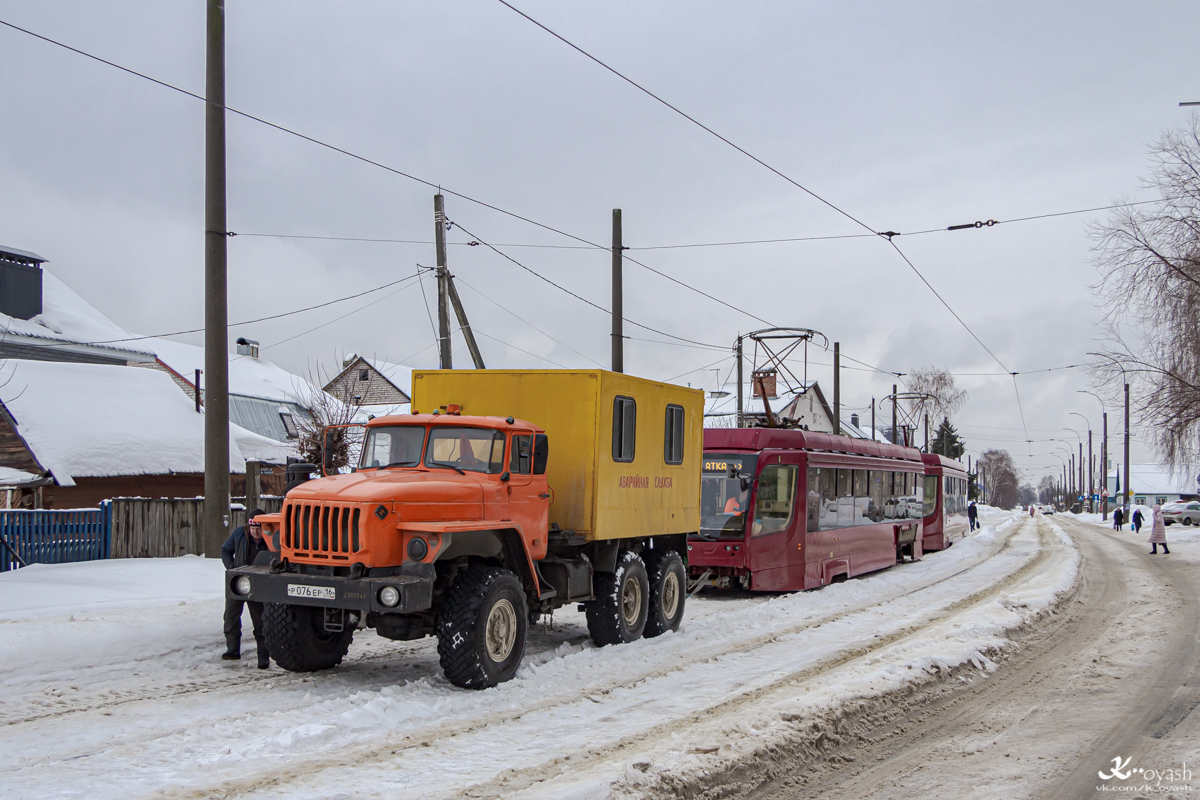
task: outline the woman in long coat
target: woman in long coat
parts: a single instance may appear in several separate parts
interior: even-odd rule
[[[1160,505],[1156,504],[1152,510],[1153,517],[1151,534],[1148,541],[1152,546],[1151,554],[1157,554],[1157,550],[1158,544],[1162,544],[1164,554],[1169,554],[1165,532],[1165,525],[1163,513]]]

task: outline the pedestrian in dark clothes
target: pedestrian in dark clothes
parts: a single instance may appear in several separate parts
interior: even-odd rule
[[[1139,533],[1144,520],[1140,507],[1134,510],[1131,520],[1133,531]]]
[[[1124,518],[1124,513],[1122,509],[1118,507],[1113,511],[1113,520],[1114,528],[1119,531],[1123,530]]]
[[[978,511],[975,500],[968,505],[968,509],[969,531],[974,532],[979,527],[978,518]]]
[[[240,660],[241,622],[243,606],[248,606],[253,629],[253,634],[257,645],[258,669],[269,668],[269,653],[263,636],[262,625],[263,603],[236,599],[227,599],[224,614],[224,632],[228,649],[222,656],[222,660]],[[256,508],[249,516],[246,525],[235,530],[221,547],[221,556],[226,570],[254,564],[260,554],[270,552],[263,538],[261,525],[253,520],[265,511]]]

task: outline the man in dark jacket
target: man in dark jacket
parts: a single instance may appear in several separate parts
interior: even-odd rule
[[[969,528],[971,532],[975,531],[979,526],[978,521],[978,512],[976,502],[972,501],[968,507]]]
[[[224,614],[224,632],[228,649],[222,656],[223,660],[240,660],[241,622],[243,607],[248,605],[253,628],[253,634],[257,644],[258,669],[269,668],[269,654],[263,637],[262,626],[263,603],[236,599],[227,599]],[[265,513],[259,508],[250,513],[246,526],[236,528],[221,548],[221,556],[226,570],[253,564],[261,553],[270,552],[263,538],[261,525],[253,520],[260,514]]]

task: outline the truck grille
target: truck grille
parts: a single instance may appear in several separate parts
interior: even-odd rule
[[[360,551],[360,507],[329,504],[287,503],[284,510],[283,531],[283,546],[293,550],[295,555],[338,560],[349,560],[349,554]]]

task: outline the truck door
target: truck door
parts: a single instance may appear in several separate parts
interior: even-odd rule
[[[754,575],[752,588],[762,590],[783,590],[803,588],[804,554],[798,547],[803,541],[805,504],[797,502],[797,492],[800,482],[799,454],[787,453],[782,455],[764,456],[755,489],[753,508],[747,542],[750,552],[750,567]]]
[[[511,436],[510,455],[508,469],[510,476],[508,483],[510,518],[520,526],[529,539],[539,539],[543,548],[548,527],[549,494],[545,478],[545,456],[537,463],[539,439],[544,440],[540,443],[542,451],[546,449],[545,435],[528,432],[516,432]]]

